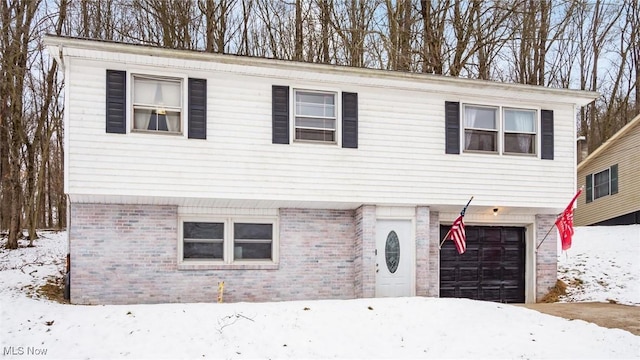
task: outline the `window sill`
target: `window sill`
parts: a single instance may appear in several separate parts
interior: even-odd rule
[[[538,156],[538,154],[532,153],[524,153],[508,152],[504,152],[503,155],[512,156],[517,156],[526,157],[537,158]]]
[[[156,130],[149,130],[137,129],[133,129],[132,128],[131,133],[146,134],[156,134],[166,136],[181,136],[184,134],[181,132],[164,131]]]
[[[183,262],[178,264],[178,270],[279,270],[279,264],[275,263],[256,263],[248,264],[250,263],[234,264],[210,263],[193,263]]]

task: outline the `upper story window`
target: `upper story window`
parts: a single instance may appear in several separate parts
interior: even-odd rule
[[[295,90],[295,105],[294,109],[295,125],[295,140],[317,141],[321,142],[336,143],[337,116],[336,105],[336,94],[332,93],[304,90]]]
[[[503,109],[504,119],[504,153],[535,154],[536,144],[536,128],[537,112],[534,110],[512,109]]]
[[[515,154],[528,154],[535,155],[537,146],[537,110],[471,105],[464,104],[464,150],[494,153]]]
[[[178,134],[182,133],[182,79],[134,75],[132,92],[133,96],[133,129],[137,131],[143,131],[173,133]]]
[[[498,134],[498,129],[497,108],[493,107],[489,107],[466,105],[464,107],[464,149],[474,151],[497,152]]]

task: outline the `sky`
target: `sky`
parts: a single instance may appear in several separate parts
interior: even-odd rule
[[[620,329],[608,329],[580,320],[568,320],[512,305],[462,299],[447,299],[419,297],[255,303],[214,303],[86,306],[61,304],[37,296],[33,289],[49,277],[62,274],[66,252],[65,232],[44,234],[34,248],[21,248],[14,251],[0,250],[0,350],[6,359],[325,359],[413,359],[417,358],[498,359],[640,359],[640,337]],[[559,276],[568,281],[579,278],[583,287],[570,287],[564,302],[613,300],[620,303],[640,305],[638,286],[640,250],[640,225],[577,228],[572,247],[565,253],[559,253]]]

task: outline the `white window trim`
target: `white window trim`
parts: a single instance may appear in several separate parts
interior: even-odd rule
[[[502,154],[512,156],[517,156],[538,157],[539,155],[540,141],[541,113],[540,109],[508,106],[500,106],[500,120],[502,125],[501,142]],[[534,132],[512,131],[506,131],[506,123],[504,114],[505,110],[527,111],[534,112]],[[525,134],[534,135],[534,153],[529,153],[507,152],[504,148],[506,133],[513,134]]]
[[[186,138],[188,133],[188,78],[188,74],[169,71],[165,72],[160,72],[156,69],[136,68],[138,67],[127,70],[126,93],[127,108],[126,115],[126,125],[130,134],[147,137],[151,134],[165,136],[178,137],[182,137]],[[134,76],[153,78],[181,80],[181,132],[148,131],[136,129],[134,131],[134,109],[133,105],[134,85]]]
[[[497,154],[501,154],[501,146],[502,142],[500,141],[501,131],[501,107],[496,105],[491,105],[472,103],[463,103],[462,107],[461,126],[462,148],[464,152],[471,153],[491,154],[493,155]],[[496,115],[495,123],[496,127],[495,130],[488,129],[482,128],[475,128],[471,127],[467,128],[465,124],[466,109],[467,106],[481,108],[488,108],[495,109]],[[465,145],[466,139],[466,134],[465,133],[467,129],[480,131],[493,132],[496,134],[496,151],[472,150],[467,150]]]
[[[541,108],[537,107],[522,105],[506,105],[494,103],[480,103],[473,101],[460,101],[461,106],[460,111],[460,147],[463,153],[508,156],[520,156],[532,158],[540,158],[541,154],[541,136],[540,132],[541,126]],[[465,148],[465,118],[465,106],[472,106],[489,108],[493,108],[497,109],[496,115],[498,143],[497,144],[497,151],[467,150]],[[535,150],[534,154],[524,153],[505,152],[504,147],[506,133],[505,128],[504,109],[533,111],[536,113],[535,118]],[[487,130],[485,129],[474,129],[477,130]],[[468,129],[474,130],[473,127]]]
[[[223,216],[189,215],[179,216],[178,223],[178,242],[177,253],[178,268],[186,270],[204,269],[277,269],[279,262],[279,221],[278,217],[254,216]],[[184,260],[184,229],[183,224],[186,222],[218,222],[224,224],[223,255],[223,260],[208,259],[188,260]],[[234,242],[233,223],[247,223],[272,224],[272,259],[264,260],[257,259],[253,260],[244,259],[242,260],[233,260],[234,254]]]
[[[290,86],[290,102],[289,106],[290,110],[290,143],[295,144],[321,144],[334,146],[336,145],[341,146],[342,136],[342,90],[331,88],[300,86]],[[300,139],[296,139],[296,93],[297,91],[325,94],[333,94],[335,97],[335,109],[336,113],[335,120],[335,141],[324,141]]]

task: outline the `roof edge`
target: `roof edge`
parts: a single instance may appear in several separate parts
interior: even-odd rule
[[[577,165],[577,171],[579,171],[595,158],[601,153],[611,146],[617,139],[623,136],[631,130],[635,126],[640,124],[640,113],[628,123],[619,130],[611,137],[592,152],[582,161]]]
[[[62,48],[66,47],[100,51],[117,52],[155,56],[161,56],[203,61],[214,60],[219,62],[245,65],[280,66],[284,65],[306,71],[315,70],[319,68],[336,73],[350,73],[363,76],[370,76],[374,74],[378,77],[409,80],[414,79],[427,79],[433,82],[447,84],[474,85],[483,85],[501,88],[507,90],[526,90],[531,92],[548,93],[558,96],[564,96],[573,99],[573,103],[578,106],[585,106],[601,96],[598,92],[573,89],[552,88],[548,87],[514,83],[506,83],[487,80],[469,79],[439,75],[366,68],[361,68],[342,65],[310,63],[279,59],[228,54],[208,53],[197,50],[180,50],[157,47],[152,45],[135,44],[47,34],[43,41],[45,46],[50,47]]]

